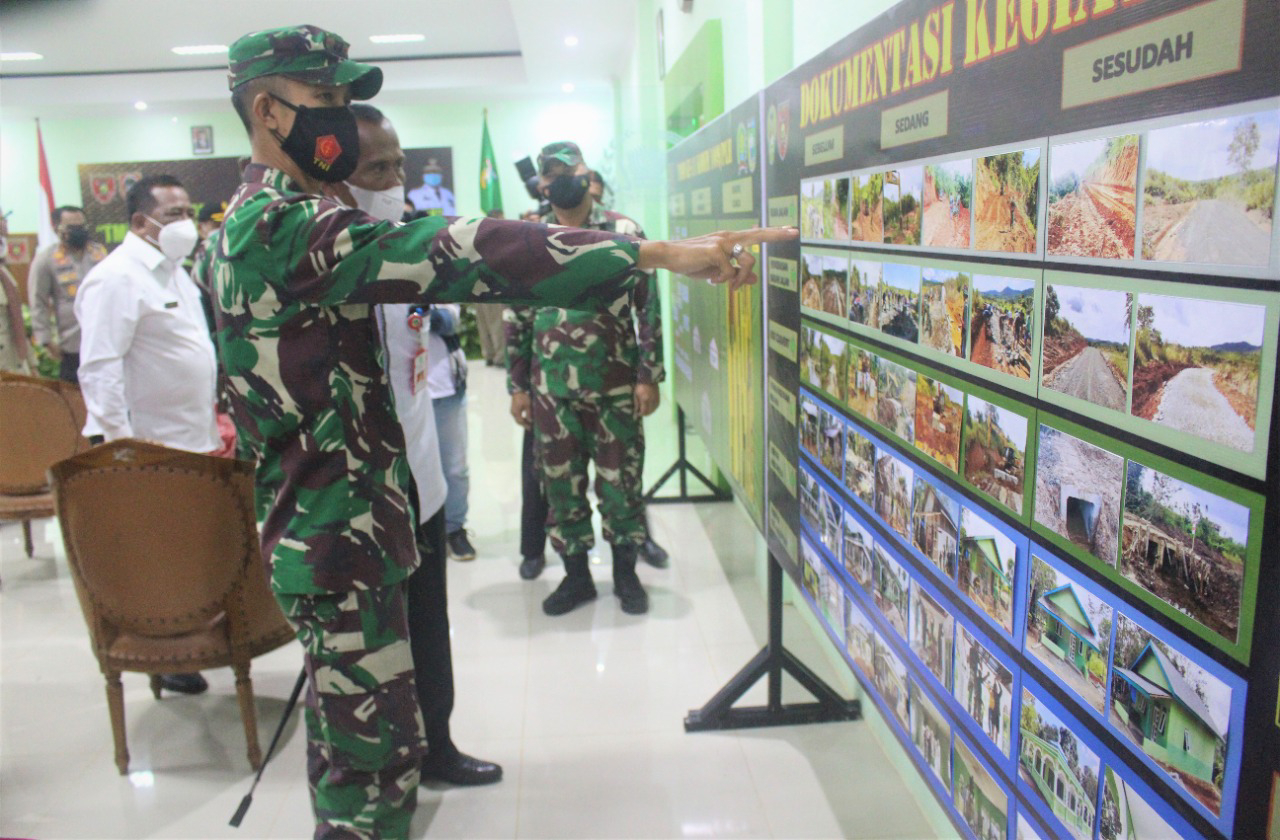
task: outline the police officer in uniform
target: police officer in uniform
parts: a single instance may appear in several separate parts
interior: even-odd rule
[[[349,60],[346,41],[314,26],[292,26],[242,36],[229,50],[231,99],[249,134],[253,157],[227,209],[211,263],[219,347],[228,382],[230,408],[242,445],[256,461],[256,487],[263,553],[270,559],[272,589],[303,645],[309,689],[306,714],[308,778],[318,837],[406,837],[427,747],[417,702],[407,624],[405,580],[418,564],[404,436],[393,406],[372,310],[377,303],[492,302],[602,309],[625,304],[639,270],[661,268],[738,285],[756,281],[747,245],[796,237],[796,230],[714,234],[683,242],[643,242],[608,232],[556,229],[515,221],[430,217],[403,224],[381,220],[323,196],[323,187],[350,177],[359,158],[358,129],[349,102],[374,96],[383,83],[381,69]]]
[[[90,270],[105,258],[108,252],[104,246],[94,240],[83,209],[73,206],[61,206],[52,211],[51,220],[59,237],[59,242],[40,250],[33,261],[29,273],[29,295],[33,342],[44,347],[60,365],[60,379],[78,385],[80,331],[74,308],[77,291]],[[54,342],[52,329],[56,327],[58,341]]]

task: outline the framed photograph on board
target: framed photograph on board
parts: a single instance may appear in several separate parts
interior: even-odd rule
[[[212,126],[207,125],[191,126],[192,155],[212,155],[214,151],[213,140],[213,131]]]

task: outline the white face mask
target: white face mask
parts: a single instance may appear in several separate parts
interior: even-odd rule
[[[177,220],[163,225],[151,217],[146,217],[160,227],[158,239],[153,242],[164,255],[171,261],[178,262],[191,254],[199,239],[199,233],[194,221],[188,218]]]
[[[348,182],[347,186],[357,203],[358,208],[377,219],[387,221],[398,221],[403,217],[405,210],[405,190],[403,184],[377,191],[362,188]]]

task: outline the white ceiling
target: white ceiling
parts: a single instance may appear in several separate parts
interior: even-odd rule
[[[224,55],[179,56],[170,51],[174,45],[229,44],[248,31],[306,22],[337,32],[350,43],[352,58],[382,63],[385,78],[380,105],[477,98],[500,99],[561,93],[561,85],[571,83],[580,91],[607,88],[629,63],[635,34],[635,0],[1,0],[0,5],[0,51],[42,53],[43,61],[0,62],[0,107],[5,117],[86,117],[128,113],[139,99],[174,113],[224,108],[228,96]],[[424,42],[373,45],[369,35],[422,32]],[[580,39],[576,47],[565,46],[569,34]]]

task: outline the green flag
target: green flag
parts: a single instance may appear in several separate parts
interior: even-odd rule
[[[487,108],[484,112],[482,138],[480,172],[480,204],[483,212],[488,213],[493,210],[502,210],[502,200],[496,164],[487,125]]]

